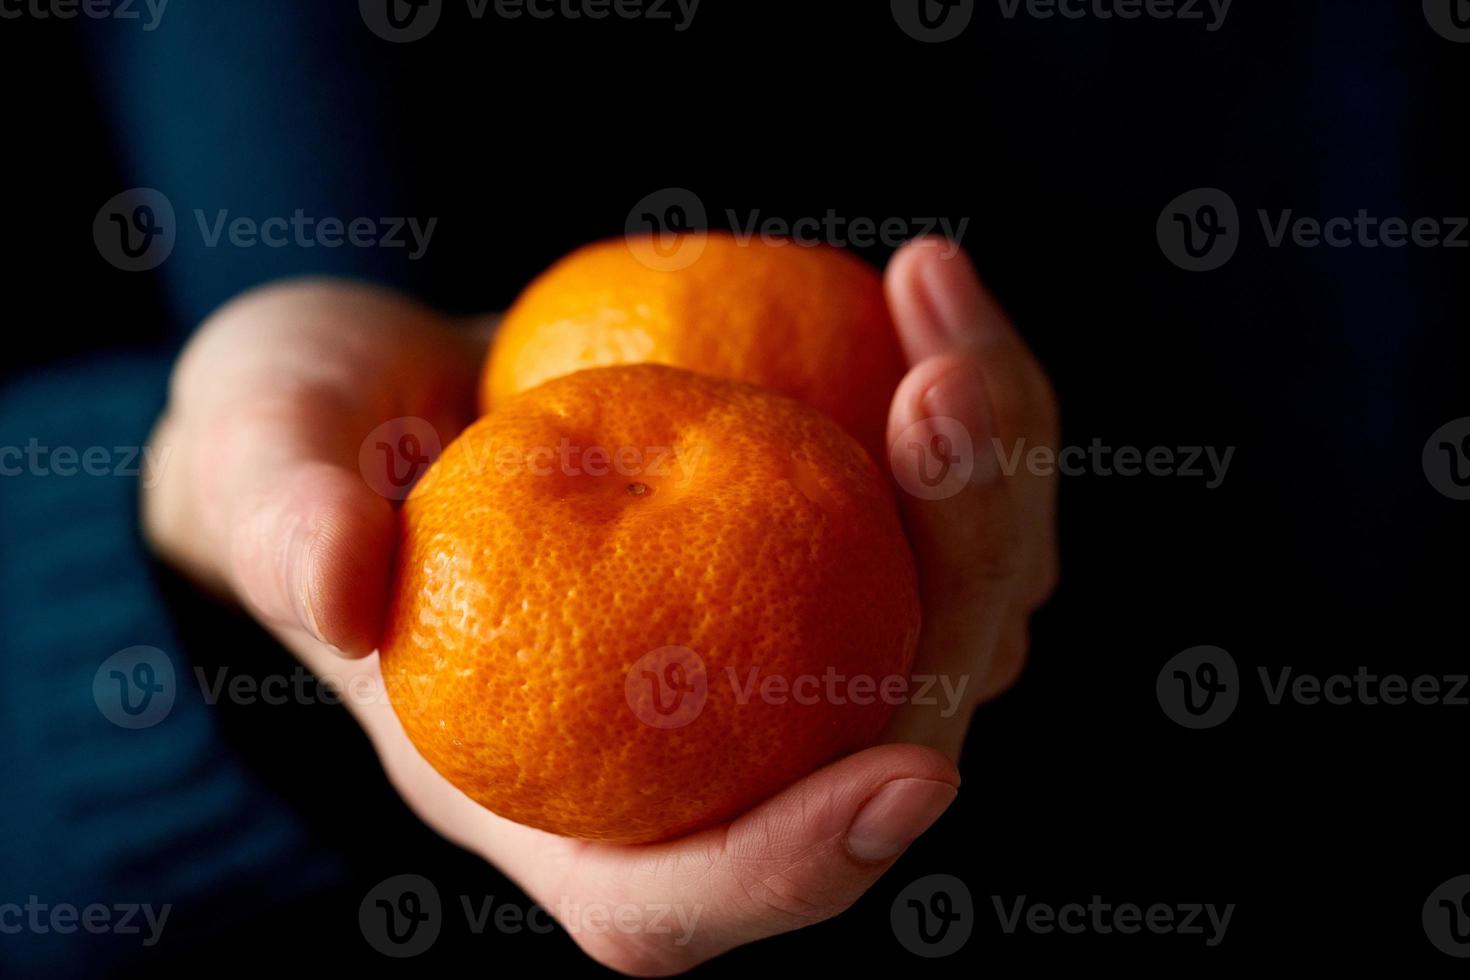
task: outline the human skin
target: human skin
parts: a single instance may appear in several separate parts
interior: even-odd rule
[[[205,322],[181,356],[150,445],[170,463],[142,491],[143,529],[155,550],[206,588],[238,599],[308,668],[354,694],[342,699],[369,736],[391,782],[424,823],[508,874],[598,962],[626,974],[677,974],[733,947],[827,919],[853,904],[954,801],[960,781],[956,763],[973,711],[1014,683],[1028,654],[1028,620],[1056,585],[1055,475],[1002,471],[993,444],[1057,447],[1056,399],[1044,373],[964,256],[943,239],[926,238],[900,248],[885,271],[885,291],[909,368],[893,397],[888,426],[889,443],[924,418],[950,417],[965,427],[976,451],[972,476],[956,494],[934,501],[898,492],[919,573],[924,620],[914,673],[966,681],[960,704],[902,704],[883,743],[827,765],[725,825],[654,845],[620,846],[559,837],[507,821],[469,800],[419,757],[382,692],[377,655],[397,526],[394,504],[371,488],[357,467],[361,441],[384,420],[408,416],[423,418],[448,438],[473,420],[475,388],[490,321],[455,322],[391,292],[340,282],[307,279],[264,287],[236,298]],[[646,909],[651,928],[588,928],[574,917],[590,907]],[[651,920],[660,906],[699,915],[692,930],[652,928]],[[919,460],[899,452],[891,463],[901,486]]]

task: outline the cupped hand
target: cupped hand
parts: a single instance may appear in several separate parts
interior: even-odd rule
[[[152,443],[170,462],[143,498],[144,531],[158,552],[210,587],[236,597],[316,674],[334,685],[372,740],[393,784],[424,822],[507,873],[597,961],[637,976],[676,974],[738,945],[830,918],[854,902],[954,800],[959,782],[955,764],[973,708],[1014,681],[1026,657],[1028,616],[1048,595],[1056,578],[1053,478],[1002,471],[997,446],[1056,444],[1056,411],[1047,379],[961,254],[943,240],[925,239],[900,249],[886,273],[887,293],[910,369],[895,395],[888,428],[897,485],[922,489],[898,494],[918,562],[925,619],[914,674],[938,678],[933,690],[952,693],[901,705],[890,728],[891,741],[836,761],[723,826],[655,845],[617,846],[558,837],[501,819],[460,793],[425,762],[407,739],[384,693],[375,654],[397,529],[394,504],[365,480],[358,457],[368,435],[390,419],[420,418],[446,441],[471,421],[484,333],[383,291],[335,282],[307,281],[260,289],[231,303],[202,327],[181,358]],[[963,477],[934,487],[928,450],[947,452]]]

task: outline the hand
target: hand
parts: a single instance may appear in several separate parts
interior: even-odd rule
[[[368,486],[356,464],[361,441],[379,423],[402,415],[423,417],[448,438],[471,420],[479,350],[451,323],[390,293],[319,281],[273,287],[239,298],[206,323],[181,359],[153,442],[171,448],[170,465],[143,501],[144,528],[157,550],[211,586],[234,594],[315,673],[332,681],[373,742],[391,780],[417,814],[440,833],[495,864],[552,914],[591,956],[613,969],[640,975],[674,974],[741,944],[828,918],[854,902],[950,804],[959,781],[954,764],[973,706],[1011,682],[1025,657],[1026,618],[1054,581],[1052,486],[1036,477],[978,479],[947,500],[903,500],[917,555],[926,616],[916,672],[971,679],[959,711],[906,705],[893,720],[893,738],[919,744],[883,744],[830,764],[728,824],[656,846],[616,846],[562,838],[506,821],[469,800],[434,771],[412,748],[384,695],[375,654],[397,521],[391,505]],[[1054,411],[1045,378],[977,283],[965,258],[940,259],[941,242],[913,243],[894,258],[887,285],[904,348],[914,366],[895,396],[889,433],[901,432],[926,414],[953,416],[973,434],[977,455],[990,447],[988,434],[1055,443]],[[994,472],[977,458],[976,475]]]

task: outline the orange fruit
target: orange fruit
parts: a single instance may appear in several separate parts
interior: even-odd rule
[[[879,460],[887,459],[884,433],[890,398],[905,368],[877,272],[856,256],[832,247],[738,239],[727,233],[711,232],[682,246],[697,256],[690,264],[660,262],[656,241],[648,236],[604,241],[575,250],[533,281],[506,313],[497,331],[481,383],[481,408],[488,411],[513,394],[574,370],[621,363],[654,362],[759,384],[821,409],[842,424]]]
[[[466,795],[509,819],[563,835],[626,843],[666,839],[729,819],[831,759],[873,743],[892,712],[892,679],[906,682],[920,624],[915,567],[891,494],[874,462],[833,420],[800,403],[754,386],[663,366],[629,365],[577,371],[507,400],[448,445],[404,502],[397,572],[381,654],[381,668],[396,712],[421,755]]]

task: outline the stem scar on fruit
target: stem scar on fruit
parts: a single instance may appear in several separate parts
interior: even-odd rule
[[[629,495],[636,496],[642,496],[648,493],[649,489],[647,485],[641,482],[633,482],[628,484],[626,488]]]

